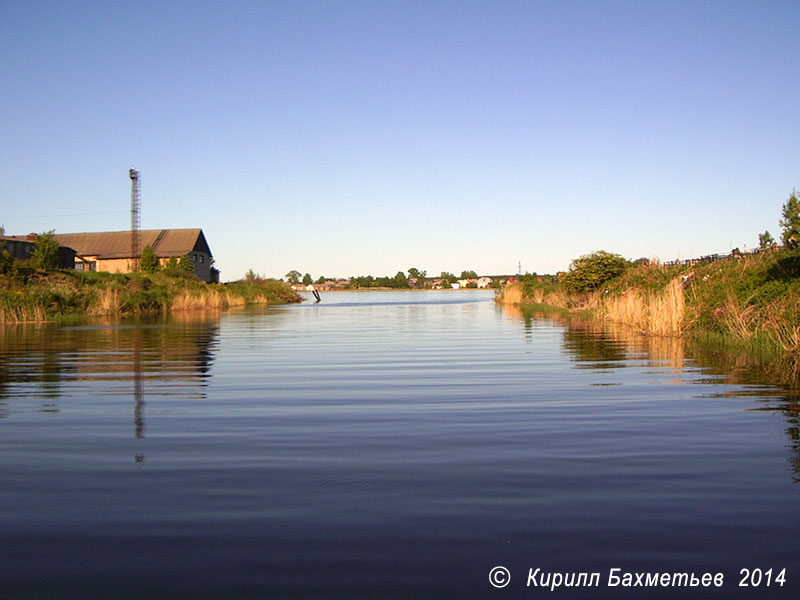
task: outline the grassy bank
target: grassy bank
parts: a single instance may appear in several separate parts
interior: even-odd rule
[[[686,336],[773,358],[800,357],[800,251],[774,250],[754,255],[719,260],[708,264],[671,266],[641,264],[628,266],[618,275],[589,291],[571,292],[561,283],[528,277],[507,287],[498,297],[499,302],[514,304],[530,304],[581,313],[594,319],[622,324],[646,335],[673,337]]]
[[[190,276],[173,277],[162,273],[148,274],[143,273],[123,274],[70,271],[45,272],[30,270],[17,272],[14,276],[0,275],[0,323],[10,323],[44,321],[77,315],[113,315],[152,314],[183,310],[216,309],[257,303],[270,304],[286,304],[300,301],[300,297],[285,284],[277,280],[260,278],[228,284],[208,284]]]

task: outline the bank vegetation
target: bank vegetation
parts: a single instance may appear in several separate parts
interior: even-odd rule
[[[800,249],[766,249],[760,253],[726,258],[703,264],[668,266],[643,262],[636,264],[622,260],[622,267],[606,278],[599,277],[596,284],[578,285],[574,281],[582,263],[573,261],[573,269],[557,278],[524,276],[504,289],[498,297],[499,302],[565,312],[625,326],[643,335],[670,337],[689,337],[756,354],[767,359],[791,358],[800,363]],[[581,258],[604,261],[609,253],[595,253]]]
[[[717,257],[713,260],[665,264],[644,260],[631,262],[616,254],[600,251],[572,260],[569,271],[556,277],[526,276],[506,287],[498,297],[499,302],[518,305],[538,305],[547,309],[580,313],[593,319],[621,324],[645,335],[680,337],[689,334],[695,339],[714,340],[728,347],[734,346],[765,357],[790,358],[800,370],[800,196],[794,191],[783,207],[780,222],[782,247],[778,245],[768,231],[759,234],[760,248],[756,253],[742,253],[736,250],[726,257]]]
[[[228,284],[212,284],[201,281],[191,274],[178,272],[134,273],[129,274],[49,270],[43,270],[28,266],[13,265],[0,275],[0,323],[36,322],[82,315],[121,316],[143,314],[155,314],[186,310],[217,309],[254,304],[283,304],[299,302],[300,298],[289,286],[280,281],[255,277]]]

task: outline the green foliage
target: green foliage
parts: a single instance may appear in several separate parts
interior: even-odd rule
[[[421,271],[414,267],[408,269],[408,279],[415,278],[419,280],[424,280],[427,275],[427,271],[423,270]]]
[[[376,278],[372,276],[351,276],[349,289],[375,288],[409,289],[408,279],[403,272],[399,271],[394,277],[385,276]]]
[[[759,235],[759,247],[762,249],[766,249],[771,247],[775,242],[774,238],[772,236],[769,231],[765,231],[765,232]]]
[[[6,242],[0,238],[0,274],[7,275],[11,275],[14,270],[14,260],[10,253],[6,248]],[[0,226],[0,237],[5,234],[2,226]]]
[[[178,261],[178,266],[179,270],[190,274],[194,272],[194,264],[191,258],[188,254],[184,254]]]
[[[313,280],[312,276],[308,273],[306,273],[303,277],[301,282],[305,285],[309,285],[313,284]]]
[[[296,284],[300,282],[301,274],[298,270],[290,270],[285,276],[287,280],[290,284]]]
[[[172,277],[162,272],[151,274],[140,272],[131,274],[72,271],[58,271],[46,273],[21,269],[19,276],[0,275],[0,323],[50,320],[90,314],[118,315],[163,313],[174,308],[185,310],[189,308],[219,308],[233,304],[238,305],[250,303],[283,304],[297,302],[301,299],[282,281],[258,279],[252,282],[241,282],[227,286],[206,283],[190,276]],[[187,299],[196,301],[193,306],[186,304]],[[203,298],[212,300],[211,304],[205,303]]]
[[[464,270],[461,274],[460,279],[476,279],[478,278],[478,274],[474,271],[468,270]]]
[[[243,299],[247,303],[285,304],[299,302],[300,298],[286,283],[270,278],[264,278],[254,272],[251,268],[248,274],[252,273],[253,277],[246,276],[244,280],[224,285],[227,292]]]
[[[620,255],[601,250],[585,255],[573,260],[568,271],[561,279],[568,292],[581,292],[596,289],[623,273],[630,263]]]
[[[160,264],[158,258],[150,245],[148,244],[143,247],[140,259],[140,267],[143,272],[150,273],[156,273],[160,268]]]
[[[167,262],[162,268],[162,272],[169,277],[178,278],[194,278],[193,271],[194,269],[194,265],[189,255],[184,255],[179,258],[174,257],[170,257]]]
[[[408,279],[402,271],[398,271],[394,278],[393,277],[392,284],[388,287],[399,288],[408,288]]]
[[[458,281],[458,279],[454,274],[447,272],[441,272],[440,277],[443,281],[443,283],[446,283],[451,284],[457,281]]]
[[[523,295],[527,298],[535,298],[534,290],[539,290],[542,292],[548,292],[554,290],[556,285],[554,276],[550,275],[544,275],[540,276],[536,273],[526,273],[518,278],[522,285],[523,289]]]
[[[795,249],[800,248],[800,198],[795,190],[784,205],[782,212],[782,218],[779,222],[783,230],[782,235],[782,241],[784,246],[790,249]]]
[[[41,270],[48,271],[55,270],[59,264],[59,245],[54,236],[54,229],[46,232],[39,234],[32,257],[35,267]]]

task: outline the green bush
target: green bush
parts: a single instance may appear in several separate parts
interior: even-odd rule
[[[140,267],[143,272],[150,273],[156,273],[160,268],[160,264],[157,256],[149,244],[144,246],[141,254],[140,263]]]
[[[795,190],[783,207],[780,223],[782,230],[782,239],[784,246],[790,249],[795,249],[800,248],[800,198]]]
[[[620,255],[601,250],[582,256],[572,261],[568,272],[562,276],[561,280],[568,292],[580,292],[594,290],[623,273],[630,263]]]
[[[42,233],[38,236],[32,258],[36,268],[46,271],[50,271],[59,267],[59,245],[54,236],[54,230]]]

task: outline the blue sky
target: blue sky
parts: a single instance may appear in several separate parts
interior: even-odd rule
[[[563,271],[572,259],[597,249],[669,260],[758,245],[757,234],[768,229],[778,238],[781,206],[800,182],[800,47],[798,2],[537,2],[346,2],[32,2],[1,0],[0,7],[0,221],[9,233],[121,230],[129,227],[130,185],[126,170],[133,164],[142,172],[142,228],[203,227],[224,281],[241,277],[247,269],[278,278],[293,268],[317,276],[384,275],[414,267],[429,271],[500,273]]]

